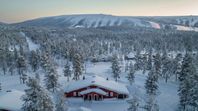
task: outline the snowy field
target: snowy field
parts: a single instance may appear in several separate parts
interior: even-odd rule
[[[80,110],[95,111],[102,111],[100,110],[107,111],[126,111],[128,107],[126,100],[108,100],[93,102],[85,102],[81,99],[68,99],[68,103],[71,111],[75,111],[76,109]],[[160,80],[159,85],[159,94],[157,98],[159,104],[160,110],[161,111],[174,111],[177,107],[178,102],[177,89],[177,83],[172,82],[170,81],[167,83],[164,82],[164,80]],[[141,102],[140,104],[144,104],[145,92],[144,85],[146,77],[146,74],[142,74],[141,70],[140,72],[136,72],[135,83],[131,86],[130,86],[126,77],[126,73],[122,72],[121,77],[119,81],[120,82],[128,85],[128,88],[131,94],[137,94]],[[19,83],[19,78],[17,75],[13,76],[8,76],[10,75],[5,76],[1,75],[0,82],[1,80],[3,88],[2,86],[3,91],[0,93],[0,97],[4,95],[6,91],[13,90],[11,91],[15,90],[23,92],[26,87],[26,86]],[[104,63],[100,62],[102,63],[98,63],[92,64],[93,63],[88,63],[87,68],[87,75],[98,75],[106,78],[107,77],[113,80],[111,72],[111,63]],[[66,78],[62,76],[62,67],[59,67],[58,70],[60,77],[59,79],[61,84],[63,85],[63,88],[66,84]],[[1,105],[1,99],[0,101],[0,107]],[[18,105],[18,103],[15,104]]]
[[[10,105],[10,101],[6,100],[6,98],[10,99],[12,103],[13,104],[9,107],[17,110],[18,109],[16,108],[23,104],[20,100],[20,96],[24,94],[24,89],[28,88],[24,84],[20,84],[19,76],[17,75],[3,75],[3,73],[0,73],[0,81],[2,84],[2,89],[3,89],[0,93],[0,108],[6,106],[6,107]],[[127,100],[118,100],[116,99],[100,101],[85,102],[81,99],[67,99],[70,111],[127,111],[128,105]],[[178,103],[179,99],[177,93],[177,83],[170,81],[167,83],[164,82],[164,80],[159,80],[159,94],[157,97],[158,102],[160,109],[160,111],[175,111],[177,108]],[[118,82],[126,84],[128,87],[129,92],[130,90],[131,95],[137,95],[140,101],[140,106],[143,106],[145,101],[145,91],[144,84],[148,73],[144,74],[143,75],[142,71],[139,71],[135,73],[135,83],[131,86],[126,78],[127,74],[126,72],[122,72],[121,77],[118,81]],[[113,80],[114,80],[112,76],[111,69],[111,64],[110,62],[106,62],[92,63],[88,62],[87,65],[86,71],[86,75],[96,75]],[[63,88],[65,87],[67,83],[67,79],[63,75],[63,67],[64,61],[62,60],[56,60],[56,62],[60,65],[57,69],[58,74],[60,75],[59,80]],[[23,34],[25,33],[20,33],[26,38],[29,48],[29,50],[35,50],[40,47],[39,46],[33,43],[29,38]],[[40,70],[41,80],[42,80],[44,74]],[[32,76],[35,74],[30,72],[29,71],[28,76]],[[124,71],[124,65],[125,61],[121,64],[123,69]]]

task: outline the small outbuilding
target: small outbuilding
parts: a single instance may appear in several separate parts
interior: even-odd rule
[[[124,84],[120,83],[110,80],[97,76],[88,76],[81,80],[70,82],[65,89],[65,96],[68,98],[72,98],[70,97],[77,98],[82,98],[85,100],[92,100],[99,101],[99,100],[115,98],[120,99],[124,99],[130,96],[128,90]]]

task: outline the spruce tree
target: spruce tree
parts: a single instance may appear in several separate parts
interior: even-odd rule
[[[120,68],[118,58],[115,54],[112,59],[112,65],[111,67],[112,69],[113,76],[117,82],[118,78],[120,78],[121,68],[120,70],[121,66]]]
[[[36,79],[30,78],[28,82],[27,81],[27,85],[29,88],[25,90],[25,95],[22,96],[22,99],[24,102],[22,106],[22,110],[25,111],[53,111],[53,103],[48,93],[45,89],[41,87]]]
[[[192,89],[191,87],[189,94],[190,92],[189,96],[190,94],[190,103],[189,103],[192,108],[190,109],[193,111],[197,111],[198,109],[198,73],[195,73],[192,77]]]
[[[167,83],[167,82],[171,75],[172,71],[171,68],[172,70],[172,61],[166,56],[165,55],[162,61],[162,74],[161,74],[163,78],[164,78],[166,83]]]
[[[46,72],[49,70],[51,63],[52,65],[50,57],[48,53],[49,52],[44,52],[41,57],[41,66],[44,70]]]
[[[81,54],[76,53],[73,58],[73,64],[74,78],[72,79],[77,80],[79,80],[81,75],[82,75],[83,69],[82,59],[80,55]]]
[[[158,86],[157,81],[158,83],[158,78],[156,72],[155,73],[154,68],[152,68],[152,69],[148,74],[145,85],[146,93],[149,95],[157,95]]]
[[[152,59],[153,54],[152,56],[152,50],[150,50],[148,54],[147,69],[147,70],[151,70],[152,68],[152,61],[153,57]]]
[[[135,62],[134,66],[136,71],[141,70],[143,66],[141,57],[140,52],[141,51],[137,51],[135,57]]]
[[[160,111],[159,108],[159,107],[156,100],[155,101],[155,96],[153,95],[149,95],[148,100],[147,98],[146,104],[144,108],[146,111]]]
[[[134,76],[135,72],[134,67],[132,63],[131,63],[129,68],[129,72],[127,77],[131,85],[133,84],[131,83],[134,83],[135,74]]]
[[[155,72],[158,79],[159,76],[163,76],[161,74],[161,57],[159,53],[157,53],[154,58],[154,67],[153,65],[154,69]]]
[[[31,51],[30,66],[31,64],[32,69],[34,72],[39,69],[39,56],[35,51]]]
[[[64,69],[63,73],[64,71],[64,76],[67,77],[67,81],[69,81],[69,79],[71,76],[72,72],[71,71],[69,62],[67,61],[65,65]]]
[[[52,91],[53,92],[59,87],[58,78],[59,77],[57,72],[55,68],[53,67],[55,66],[50,66],[50,67],[46,73],[45,75],[44,82],[45,80],[45,85],[48,91]]]
[[[194,81],[193,81],[196,74],[196,70],[194,64],[193,65],[193,60],[191,55],[192,54],[187,52],[183,60],[182,65],[181,72],[179,76],[179,85],[178,94],[180,98],[180,109],[181,111],[185,111],[189,109],[190,104],[192,100],[191,96],[193,95],[191,91],[194,87]]]
[[[138,111],[139,103],[139,101],[137,97],[135,96],[133,96],[133,98],[127,101],[129,105],[128,111]]]
[[[0,93],[2,90],[2,84],[0,82]]]
[[[26,66],[27,68],[25,58],[23,56],[19,56],[17,60],[18,73],[20,76],[20,81],[21,83],[25,83],[26,77],[25,70],[26,72]]]

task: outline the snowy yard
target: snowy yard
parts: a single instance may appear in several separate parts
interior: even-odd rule
[[[89,102],[85,102],[81,99],[68,99],[68,103],[71,109],[71,110],[78,109],[82,109],[84,108],[91,109],[91,111],[99,111],[103,110],[108,111],[126,111],[128,107],[126,100],[109,100]],[[171,82],[165,83],[162,79],[159,83],[159,90],[160,94],[157,98],[160,107],[160,111],[174,111],[177,107],[178,102],[177,89],[177,84],[173,82]],[[89,75],[93,75],[95,74],[104,77],[108,77],[108,78],[113,80],[110,67],[111,67],[111,63],[105,63],[101,62],[99,63],[95,63],[93,64],[89,63],[87,67],[87,74]],[[146,77],[146,75],[141,73],[141,71],[140,71],[136,73],[135,82],[132,86],[128,86],[129,91],[133,94],[137,94],[142,103],[144,103],[145,93],[144,85]],[[3,90],[0,94],[0,96],[3,96],[4,92],[10,90],[15,90],[22,91],[27,87],[24,85],[20,84],[17,76],[5,76],[1,75],[0,81],[2,82]],[[126,78],[126,74],[124,72],[119,80],[119,82],[130,85],[129,84]],[[62,84],[66,83],[66,78],[62,76],[60,76],[60,80]],[[60,75],[62,75],[62,68],[60,68],[62,67],[58,68]],[[1,99],[0,102],[1,104]]]

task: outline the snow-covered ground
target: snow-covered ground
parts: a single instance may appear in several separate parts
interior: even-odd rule
[[[68,99],[68,103],[70,108],[70,111],[126,111],[128,107],[126,100],[114,100],[116,99],[110,100],[99,101],[89,102],[85,102],[81,99]],[[159,85],[159,90],[160,92],[157,98],[159,106],[160,106],[160,111],[174,111],[177,107],[178,102],[177,89],[177,83],[171,81],[167,83],[164,82],[164,80],[160,80]],[[146,77],[146,74],[141,74],[143,73],[139,70],[136,74],[135,83],[131,86],[129,86],[129,84],[126,78],[126,74],[127,73],[123,72],[119,81],[120,82],[128,85],[128,88],[131,93],[131,94],[135,94],[139,97],[140,101],[140,106],[141,104],[143,105],[144,104],[145,96],[145,92],[144,85]],[[21,84],[20,85],[19,78],[17,75],[12,76],[10,75],[3,76],[5,75],[0,75],[0,81],[2,84],[2,88],[3,90],[4,91],[0,92],[0,98],[5,98],[4,95],[10,92],[5,92],[9,90],[16,91],[23,93],[26,86]],[[102,62],[98,63],[88,63],[87,66],[87,75],[98,75],[106,78],[107,77],[112,80],[113,80],[111,72],[111,63],[107,62]],[[58,67],[59,76],[60,75],[61,75],[59,79],[64,88],[65,84],[66,86],[67,80],[63,75],[62,72],[63,67]],[[18,95],[16,95],[16,98],[19,98]],[[2,99],[0,99],[0,105],[1,103]],[[14,104],[10,105],[13,106],[13,105]]]

